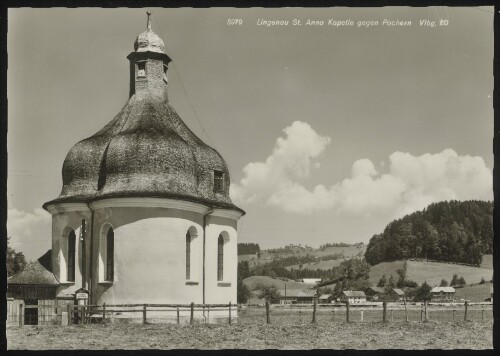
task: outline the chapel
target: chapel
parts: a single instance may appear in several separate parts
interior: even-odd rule
[[[68,153],[62,167],[63,186],[60,196],[42,205],[52,216],[52,271],[58,283],[57,298],[74,295],[81,287],[89,292],[89,304],[177,303],[186,304],[193,302],[197,304],[237,303],[237,221],[245,212],[233,204],[229,196],[230,177],[228,167],[222,156],[213,148],[207,145],[190,130],[169,103],[167,92],[168,85],[167,72],[171,60],[165,52],[164,42],[151,28],[150,13],[148,12],[147,29],[134,41],[134,50],[127,57],[130,63],[130,87],[128,100],[119,113],[97,133],[75,144]]]

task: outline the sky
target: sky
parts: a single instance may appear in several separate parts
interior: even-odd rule
[[[255,242],[265,249],[293,243],[316,247],[329,242],[367,242],[375,234],[381,233],[388,222],[442,200],[492,199],[493,135],[493,7],[469,8],[435,7],[385,7],[381,8],[265,9],[260,8],[172,9],[152,8],[152,29],[163,39],[172,62],[169,66],[169,101],[192,131],[222,154],[230,168],[232,201],[247,212],[238,224],[239,242]],[[8,11],[8,168],[8,235],[12,237],[12,247],[34,260],[51,248],[51,216],[40,206],[58,196],[62,187],[61,171],[64,158],[73,145],[103,128],[119,111],[129,97],[129,64],[126,57],[133,49],[133,41],[146,27],[146,9],[63,9],[20,9]],[[289,21],[287,26],[259,26],[265,20]],[[411,26],[386,26],[382,21],[412,21]],[[306,26],[307,19],[324,21],[323,26]],[[366,27],[359,21],[378,21],[378,25]],[[242,19],[235,25],[228,25],[230,19]],[[301,25],[293,26],[293,19],[300,20]],[[428,20],[434,27],[420,25]]]

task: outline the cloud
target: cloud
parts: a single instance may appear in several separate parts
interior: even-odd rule
[[[7,232],[9,237],[11,237],[12,248],[26,253],[24,254],[30,257],[32,250],[41,249],[50,244],[51,238],[51,215],[43,209],[37,208],[31,213],[9,207],[7,214]]]
[[[296,196],[305,195],[304,199],[309,199],[310,192],[306,191],[304,187],[298,185],[295,181],[308,177],[312,169],[320,168],[318,162],[312,163],[312,159],[318,157],[330,142],[331,138],[318,135],[308,124],[300,121],[296,121],[282,131],[286,134],[286,138],[279,137],[276,141],[272,154],[263,162],[253,162],[246,165],[243,169],[244,177],[239,184],[232,184],[230,188],[231,197],[237,201],[251,202],[263,200],[270,200],[270,204],[279,205],[279,197],[273,195],[283,193],[290,193]]]
[[[492,200],[492,173],[481,157],[459,156],[453,149],[446,149],[438,153],[427,153],[419,156],[397,151],[389,156],[388,165],[383,162],[379,167],[387,172],[378,172],[371,159],[359,159],[353,163],[350,177],[338,182],[317,185],[311,189],[307,189],[301,181],[310,176],[312,170],[319,167],[319,162],[312,162],[322,154],[331,141],[330,137],[324,137],[315,132],[308,123],[297,121],[284,130],[286,137],[279,137],[271,154],[264,162],[253,162],[246,165],[243,170],[244,176],[240,182],[231,186],[231,197],[238,203],[259,203],[279,208],[287,212],[303,214],[332,210],[340,214],[399,217],[423,208],[434,202],[446,200],[468,200],[473,199]]]

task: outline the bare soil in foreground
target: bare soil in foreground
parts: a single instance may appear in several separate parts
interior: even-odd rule
[[[53,349],[202,349],[492,349],[492,320],[487,321],[427,322],[400,322],[384,323],[380,322],[360,323],[329,322],[294,324],[217,324],[199,324],[189,325],[159,324],[149,325],[127,324],[123,325],[111,324],[102,325],[98,324],[65,326],[43,326],[7,327],[7,349],[28,349],[32,350]]]

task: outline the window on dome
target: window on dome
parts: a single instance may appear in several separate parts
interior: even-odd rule
[[[224,186],[224,172],[220,171],[214,171],[214,192],[219,193],[223,192]]]
[[[147,76],[146,75],[146,62],[138,62],[137,65],[137,75],[139,78]]]
[[[71,231],[68,236],[67,247],[68,248],[67,253],[67,270],[66,281],[70,282],[74,282],[75,280],[75,254],[76,236],[74,230],[71,230]]]

